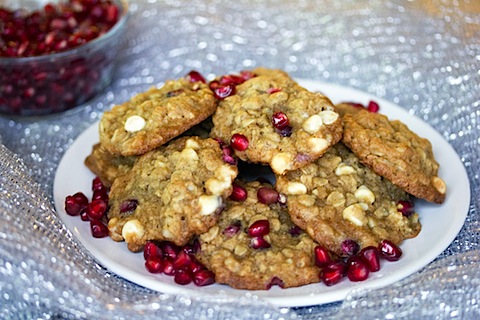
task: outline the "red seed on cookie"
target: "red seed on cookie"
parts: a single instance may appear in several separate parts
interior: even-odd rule
[[[379,250],[380,252],[382,257],[389,261],[395,261],[399,260],[402,255],[402,250],[397,245],[392,242],[388,240],[382,240],[379,245]]]
[[[270,230],[270,224],[268,220],[257,220],[248,227],[247,232],[249,236],[254,237],[261,237],[266,235],[269,234]]]
[[[243,187],[235,183],[233,183],[232,186],[233,188],[232,193],[229,198],[231,200],[240,202],[245,201],[248,195],[247,190]]]
[[[414,204],[412,202],[404,200],[400,200],[397,204],[397,207],[398,211],[402,213],[402,215],[407,217],[414,213],[415,212],[414,208]]]
[[[223,234],[229,237],[231,237],[238,233],[240,231],[241,225],[240,221],[236,221],[224,229]]]
[[[199,82],[206,83],[206,82],[205,78],[197,71],[193,70],[188,73],[187,77],[190,81],[190,82],[194,83],[195,82]]]
[[[134,199],[126,199],[128,200],[124,200],[120,205],[119,211],[122,213],[128,212],[132,212],[137,208],[138,204],[138,200]]]
[[[268,187],[262,187],[258,189],[257,194],[257,198],[260,203],[266,204],[268,205],[273,204],[278,202],[279,198],[279,194],[275,189]]]
[[[255,237],[251,239],[251,247],[254,249],[266,249],[271,247],[270,243],[267,242],[263,237],[259,236],[260,237]]]
[[[65,202],[65,210],[69,215],[74,216],[81,214],[81,213],[88,205],[88,199],[82,192],[78,192],[73,195],[70,195],[66,197]]]
[[[240,75],[244,80],[245,81],[249,80],[255,77],[256,77],[256,73],[255,75],[252,71],[246,70],[244,70],[240,72]]]
[[[236,85],[241,84],[245,81],[241,76],[233,75],[225,75],[220,78],[219,83],[222,85]]]
[[[213,92],[216,99],[221,100],[222,100],[230,96],[235,94],[236,90],[236,89],[235,85],[231,84],[220,84],[218,81],[214,80],[215,81],[210,82],[209,86],[212,91]]]
[[[269,88],[267,91],[268,94],[272,94],[275,93],[280,92],[283,90],[280,88]]]
[[[287,126],[289,126],[289,120],[285,113],[278,111],[279,112],[275,112],[272,116],[272,125],[278,130],[280,130],[286,127]]]
[[[370,101],[368,104],[367,109],[369,112],[376,113],[379,111],[379,107],[378,103],[374,102],[375,101]]]
[[[236,133],[237,134],[233,134],[231,138],[230,144],[232,148],[238,151],[244,151],[248,148],[249,142],[246,136],[242,134]]]
[[[350,239],[345,239],[341,244],[341,249],[344,256],[349,256],[354,255],[358,252],[360,248],[359,244],[355,241]]]

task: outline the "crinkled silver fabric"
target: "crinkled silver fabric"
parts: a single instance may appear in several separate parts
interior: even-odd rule
[[[86,104],[67,113],[34,119],[0,117],[0,319],[215,319],[480,319],[480,212],[480,3],[476,1],[411,0],[361,1],[306,1],[256,0],[216,1],[139,0],[130,2],[131,15],[123,49],[118,52],[119,65],[113,83],[105,92]],[[352,292],[343,302],[300,308],[277,308],[246,296],[242,299],[195,298],[154,292],[126,281],[100,266],[58,219],[52,205],[52,189],[55,172],[61,157],[79,134],[99,118],[103,111],[164,80],[181,77],[193,68],[210,77],[262,65],[284,69],[296,77],[324,81],[357,88],[394,102],[431,125],[454,147],[466,168],[471,182],[472,199],[466,222],[455,241],[432,263],[417,273],[391,286],[376,290]]]

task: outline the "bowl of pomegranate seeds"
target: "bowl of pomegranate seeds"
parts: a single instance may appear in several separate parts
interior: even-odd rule
[[[126,0],[68,0],[51,2],[44,5],[45,1],[20,0],[22,1],[0,1],[0,113],[5,115],[22,116],[37,116],[65,111],[86,102],[98,94],[111,82],[115,65],[115,61],[128,16],[128,6]]]

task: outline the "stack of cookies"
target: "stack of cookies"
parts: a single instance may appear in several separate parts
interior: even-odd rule
[[[161,89],[153,88],[104,113],[100,123],[100,141],[85,161],[86,165],[110,187],[108,225],[111,239],[126,242],[130,251],[139,252],[148,241],[168,241],[181,246],[197,238],[201,248],[196,257],[214,273],[216,281],[236,288],[256,290],[278,285],[283,288],[299,286],[320,281],[313,251],[319,244],[334,255],[343,256],[346,243],[355,243],[360,248],[377,245],[381,240],[389,240],[396,244],[417,235],[421,228],[418,215],[412,208],[411,196],[437,203],[445,201],[446,185],[438,176],[438,163],[434,160],[431,143],[412,132],[402,123],[349,104],[334,105],[326,96],[301,87],[283,71],[258,68],[248,72],[220,77],[208,83],[195,71],[184,78],[167,82]],[[259,167],[263,168],[261,177],[251,175]]]

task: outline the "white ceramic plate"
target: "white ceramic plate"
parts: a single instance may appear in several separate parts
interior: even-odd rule
[[[193,284],[185,286],[174,284],[173,277],[151,274],[145,269],[143,255],[129,252],[124,243],[115,242],[109,238],[97,239],[91,236],[89,225],[78,217],[71,217],[64,212],[64,200],[66,196],[81,191],[90,196],[91,183],[94,176],[82,163],[91,150],[91,146],[98,141],[98,123],[93,125],[80,135],[65,154],[58,167],[54,183],[54,200],[58,214],[67,227],[103,266],[128,280],[145,287],[165,293],[181,293],[194,296],[220,295],[224,297],[257,296],[275,305],[285,307],[314,305],[332,302],[344,299],[351,290],[359,288],[374,288],[386,286],[410,275],[427,265],[449,246],[460,230],[467,215],[470,201],[470,192],[469,181],[463,165],[452,147],[430,126],[392,103],[350,88],[313,81],[298,80],[303,86],[313,91],[321,91],[335,103],[345,101],[353,101],[365,104],[372,99],[380,104],[380,112],[388,115],[390,119],[399,119],[408,125],[411,130],[428,139],[432,142],[435,156],[440,165],[439,175],[445,180],[448,190],[446,201],[441,205],[433,204],[418,200],[415,203],[423,228],[416,238],[405,241],[401,246],[404,254],[398,262],[383,263],[381,271],[372,274],[365,282],[353,283],[346,279],[333,287],[328,287],[321,283],[304,286],[297,288],[282,289],[276,286],[267,291],[248,291],[233,289],[224,285],[216,284],[204,287],[197,287]]]

